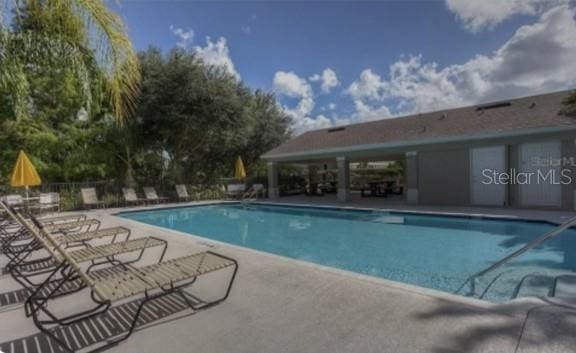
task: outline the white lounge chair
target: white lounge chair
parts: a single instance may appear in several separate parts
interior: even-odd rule
[[[265,189],[263,184],[253,184],[242,196],[243,201],[244,200],[254,200],[260,197],[264,196]]]
[[[144,187],[143,190],[147,200],[150,201],[156,202],[157,203],[167,200],[167,198],[165,197],[159,197],[154,187]]]
[[[22,196],[18,194],[10,194],[12,195],[7,195],[3,197],[4,200],[8,206],[16,207],[25,205],[24,204],[24,200]]]
[[[95,188],[81,188],[81,193],[83,201],[84,206],[89,207],[94,207],[101,208],[105,207],[105,206],[104,202],[99,200],[96,192]]]
[[[40,212],[50,210],[54,210],[59,213],[60,209],[60,198],[59,193],[53,192],[48,193],[41,193],[39,197],[39,203],[30,207],[36,209]]]
[[[193,196],[189,195],[186,187],[184,184],[180,184],[175,186],[177,194],[179,200],[186,201],[190,201],[192,197]]]
[[[227,184],[226,194],[228,197],[237,199],[241,198],[246,190],[246,184],[229,184],[228,186]]]
[[[126,203],[131,204],[137,204],[137,205],[141,204],[145,204],[147,200],[142,198],[139,198],[133,188],[122,188],[123,195]]]

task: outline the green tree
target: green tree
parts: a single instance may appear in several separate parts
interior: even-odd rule
[[[251,165],[255,164],[261,154],[285,140],[288,135],[289,118],[278,109],[274,96],[260,92],[253,92],[233,77],[220,70],[206,66],[192,54],[179,50],[174,50],[164,56],[156,49],[152,48],[140,55],[142,71],[142,85],[140,101],[136,115],[142,122],[142,140],[146,142],[147,152],[155,151],[157,156],[162,156],[166,166],[158,179],[165,178],[173,182],[196,181],[198,173],[204,179],[213,180],[231,174],[235,159],[240,155],[244,158],[249,170]]]
[[[11,110],[13,116],[20,118],[33,116],[39,104],[33,96],[34,81],[38,73],[46,70],[56,72],[63,67],[79,81],[80,101],[88,110],[92,106],[95,92],[105,96],[112,112],[119,121],[123,121],[133,108],[138,93],[139,73],[138,61],[121,19],[100,0],[4,0],[13,3],[12,27],[0,20],[0,89],[3,93],[3,105]],[[0,19],[6,18],[5,14],[0,14]],[[0,6],[0,11],[7,7]]]
[[[91,72],[93,79],[88,87],[85,81],[78,79],[76,68],[65,65],[36,65],[36,59],[23,58],[26,64],[27,102],[27,113],[14,118],[15,105],[13,93],[7,85],[0,85],[0,141],[6,141],[0,158],[1,164],[0,176],[6,178],[10,174],[18,149],[24,149],[30,154],[45,181],[73,181],[102,178],[107,169],[90,140],[103,128],[98,121],[105,115],[107,98],[101,94],[102,88],[101,74],[97,71]],[[80,21],[66,13],[65,9],[57,13],[55,7],[43,5],[38,1],[26,1],[22,7],[17,9],[18,20],[15,19],[12,28],[13,33],[41,33],[48,37],[64,35],[72,42],[83,35],[83,28]],[[85,109],[90,110],[92,118],[90,122],[78,120],[78,112]],[[87,90],[90,98],[86,106],[86,95]],[[95,60],[87,55],[86,60]],[[48,2],[53,5],[58,2]]]
[[[92,180],[115,180],[121,185],[210,182],[232,174],[233,163],[239,154],[243,157],[249,173],[261,169],[260,155],[288,138],[289,119],[278,107],[273,95],[251,90],[220,69],[207,66],[192,54],[181,50],[174,50],[164,56],[157,48],[140,54],[139,63],[127,70],[123,65],[131,65],[131,47],[121,55],[123,64],[101,52],[91,44],[100,32],[93,28],[103,21],[92,22],[80,7],[87,6],[88,10],[97,10],[101,1],[21,0],[21,6],[16,8],[10,28],[0,25],[0,85],[0,175],[0,179],[7,180],[19,149],[26,150],[37,167],[45,182],[72,182]],[[120,96],[122,107],[118,107],[118,96],[111,92],[115,89],[125,93],[141,91],[137,102]],[[113,79],[116,74],[142,78],[141,86],[126,84],[121,78]],[[117,22],[112,19],[113,29],[103,34],[116,38]],[[137,108],[129,118],[124,119],[133,103]],[[138,73],[131,73],[134,67],[138,68]]]

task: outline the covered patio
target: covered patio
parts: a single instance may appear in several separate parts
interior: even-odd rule
[[[414,153],[392,153],[394,154],[361,156],[355,157],[343,156],[305,160],[268,161],[268,179],[269,195],[271,199],[291,197],[297,194],[304,195],[311,200],[315,199],[319,202],[330,202],[335,200],[339,202],[368,202],[373,201],[379,204],[396,204],[415,203],[412,187],[415,181],[416,175],[415,164],[413,159]],[[297,174],[302,184],[300,190],[292,185],[292,191],[288,186],[295,178],[293,174]]]

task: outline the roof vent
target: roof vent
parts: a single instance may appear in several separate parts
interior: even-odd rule
[[[492,109],[496,109],[506,107],[511,106],[511,103],[509,102],[499,102],[501,103],[487,104],[489,105],[478,106],[476,109],[476,111],[483,111]]]
[[[532,102],[529,107],[529,109],[533,109],[536,105],[536,103],[534,102]]]
[[[340,131],[344,131],[345,129],[345,127],[335,127],[337,128],[332,128],[327,130],[328,133],[336,132]]]
[[[439,120],[445,120],[443,119],[447,118],[447,113],[443,113],[438,119]]]

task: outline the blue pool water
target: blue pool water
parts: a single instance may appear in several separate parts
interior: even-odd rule
[[[332,267],[454,293],[469,276],[522,246],[539,235],[552,229],[552,225],[544,223],[427,215],[360,211],[263,205],[220,204],[139,212],[121,213],[121,217],[192,234],[219,241]],[[570,230],[521,256],[507,267],[507,271],[516,270],[520,268],[572,270],[576,270],[576,230]],[[390,224],[381,222],[383,216],[404,217],[404,224]],[[508,293],[496,295],[488,300],[499,301],[506,299]]]

